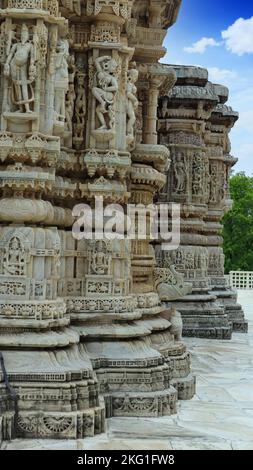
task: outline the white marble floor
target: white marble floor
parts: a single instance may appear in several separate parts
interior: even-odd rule
[[[232,341],[221,341],[198,339],[189,339],[185,340],[192,354],[192,368],[197,377],[197,394],[194,399],[188,402],[181,402],[177,416],[157,419],[121,418],[108,420],[107,428],[107,434],[91,439],[79,441],[51,441],[33,440],[29,441],[19,440],[3,444],[3,449],[47,449],[112,450],[145,450],[149,449],[200,450],[231,450],[235,449],[242,450],[253,449],[253,292],[244,291],[239,293],[239,301],[244,307],[249,323],[249,334],[234,334]]]

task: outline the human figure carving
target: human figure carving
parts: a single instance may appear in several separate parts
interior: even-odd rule
[[[20,240],[16,237],[11,239],[8,246],[5,250],[4,259],[4,274],[17,275],[22,275],[24,274],[25,266],[25,251],[21,244]]]
[[[96,109],[96,113],[100,124],[99,130],[109,130],[114,128],[115,124],[115,108],[114,110],[116,94],[118,90],[118,82],[114,75],[116,71],[117,67],[116,61],[109,56],[103,56],[95,60],[96,71],[97,70],[95,78],[95,85],[92,89],[92,93],[94,97],[95,97],[99,104]],[[108,117],[108,125],[105,118],[106,114]]]
[[[73,127],[73,122],[74,108],[76,96],[74,84],[72,82],[69,86],[69,89],[67,93],[66,100],[66,118],[67,130],[72,133]]]
[[[163,119],[167,117],[168,117],[168,98],[166,97],[165,96],[162,100],[162,105],[159,111],[160,111],[160,115]]]
[[[134,137],[134,126],[136,122],[136,113],[138,109],[139,102],[136,96],[137,90],[137,88],[135,84],[137,82],[139,74],[137,70],[133,68],[128,71],[128,79],[126,91],[127,103],[127,135],[132,138]]]
[[[75,107],[76,126],[75,127],[75,137],[78,138],[82,138],[83,136],[85,123],[85,119],[87,110],[86,101],[86,97],[84,79],[85,78],[83,74],[78,74],[77,77],[77,97]]]
[[[210,182],[211,180],[210,187],[210,202],[213,203],[217,202],[217,183],[218,183],[217,179],[217,175],[216,170],[215,168],[211,168],[211,177]]]
[[[68,69],[69,47],[68,41],[61,38],[58,42],[56,50],[55,69],[55,114],[56,120],[65,122],[66,111],[65,106],[65,96],[68,89],[69,81]]]
[[[21,113],[25,111],[27,113],[31,113],[30,105],[34,100],[34,90],[32,85],[36,77],[35,54],[33,43],[29,41],[29,31],[27,26],[24,23],[21,28],[21,34],[20,41],[13,45],[10,50],[4,69],[4,75],[12,80],[11,102],[20,109],[17,110]]]
[[[175,190],[177,193],[181,193],[186,191],[187,175],[185,165],[184,157],[180,152],[177,156],[174,167],[175,179],[176,181]]]
[[[176,342],[178,342],[182,341],[183,322],[182,321],[181,314],[174,308],[172,308],[170,319],[171,325],[170,332],[174,337]]]
[[[96,250],[92,255],[92,267],[93,271],[97,274],[103,275],[108,273],[109,265],[109,261],[108,257],[105,253],[104,251],[105,251],[104,245],[102,241],[98,241],[96,245]]]

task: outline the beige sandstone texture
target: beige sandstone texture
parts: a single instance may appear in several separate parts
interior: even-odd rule
[[[0,115],[0,349],[2,356],[0,375],[0,440],[13,438],[56,439],[89,439],[104,433],[107,419],[128,417],[155,419],[176,414],[180,400],[191,400],[195,393],[195,378],[190,369],[190,354],[182,338],[182,329],[187,335],[226,339],[231,337],[232,327],[245,331],[247,326],[240,306],[236,304],[235,294],[225,284],[223,266],[224,260],[219,233],[221,217],[229,205],[228,173],[235,160],[230,155],[228,133],[238,115],[225,106],[228,91],[223,87],[209,83],[206,70],[190,67],[168,66],[159,62],[166,53],[163,43],[167,30],[176,22],[181,0],[0,0]],[[182,247],[176,252],[162,257],[160,242],[152,243],[150,231],[146,240],[80,240],[73,237],[73,208],[82,203],[88,204],[94,213],[96,197],[103,197],[106,204],[120,204],[125,210],[128,203],[149,205],[161,202],[180,202],[182,206]]]
[[[173,306],[181,312],[184,325],[183,332],[185,336],[225,339],[230,339],[233,331],[247,332],[248,325],[241,307],[237,302],[236,293],[230,288],[224,275],[224,255],[222,247],[221,224],[224,215],[231,207],[232,202],[229,191],[229,172],[238,160],[231,155],[231,148],[229,133],[238,119],[238,113],[226,104],[228,97],[228,88],[208,82],[208,71],[199,67],[181,66],[173,66],[177,76],[177,82],[168,95],[159,99],[158,124],[159,143],[168,147],[171,155],[171,164],[167,174],[167,182],[160,194],[160,200],[181,204],[181,244],[178,250],[169,252],[161,252],[159,245],[156,249],[158,266],[162,268],[174,265],[178,273],[184,274],[185,281],[192,283],[191,292],[173,302]],[[166,306],[170,307],[172,302],[165,298]]]
[[[176,413],[178,399],[191,399],[195,392],[195,378],[191,375],[189,354],[181,338],[182,326],[160,301],[155,275],[155,253],[148,234],[147,240],[76,240],[72,233],[73,217],[72,208],[84,202],[94,209],[96,195],[103,197],[106,204],[151,204],[165,183],[171,153],[166,146],[158,145],[157,124],[158,98],[171,90],[176,80],[175,70],[157,63],[166,54],[162,44],[168,28],[176,21],[181,1],[73,0],[7,0],[0,3],[1,120],[0,143],[0,222],[0,348],[3,358],[0,380],[1,432],[3,440],[12,437],[70,439],[92,437],[104,432],[107,418],[115,416],[158,417]],[[177,296],[183,295],[184,282],[181,276]],[[16,411],[10,395],[16,393]]]

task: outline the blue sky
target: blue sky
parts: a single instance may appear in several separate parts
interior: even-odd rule
[[[232,154],[240,159],[234,170],[238,171],[245,171],[248,175],[253,175],[253,0],[183,0],[177,23],[169,30],[165,44],[168,50],[166,57],[161,61],[173,64],[199,65],[209,69],[211,81],[229,86],[230,96],[228,104],[240,113],[240,119],[231,134],[232,146]]]

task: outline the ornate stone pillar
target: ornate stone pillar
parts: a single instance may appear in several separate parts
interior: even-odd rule
[[[229,137],[229,133],[238,118],[238,114],[229,107],[224,104],[227,100],[229,94],[225,93],[220,95],[220,102],[213,111],[210,118],[207,123],[206,142],[209,154],[210,174],[210,193],[208,213],[205,219],[207,231],[209,257],[208,272],[211,282],[212,291],[224,306],[230,321],[232,322],[234,331],[247,332],[248,325],[241,307],[237,302],[237,296],[235,291],[229,286],[224,274],[224,254],[222,246],[223,240],[220,234],[222,227],[222,219],[226,211],[230,209],[232,203],[229,192],[229,176],[232,168],[238,160],[230,155],[231,147]]]
[[[213,110],[219,101],[217,91],[207,80],[207,71],[194,67],[175,66],[178,79],[176,85],[168,95],[161,99],[159,109],[159,143],[168,146],[171,153],[172,163],[168,173],[167,186],[160,196],[160,200],[175,202],[181,204],[181,246],[177,251],[162,253],[157,246],[157,256],[159,268],[164,268],[174,265],[177,271],[185,276],[186,281],[192,283],[192,293],[172,304],[182,313],[185,335],[227,339],[231,337],[231,326],[222,306],[217,300],[216,296],[210,292],[210,280],[208,274],[208,254],[205,218],[208,212],[209,193],[210,183],[208,154],[205,142],[205,125]],[[166,306],[172,306],[169,301]]]
[[[64,136],[66,116],[65,95],[70,86],[69,69],[70,62],[66,20],[60,14],[57,1],[47,2],[39,0],[24,1],[7,0],[0,12],[1,46],[1,119],[0,142],[1,165],[0,170],[0,225],[0,345],[10,385],[17,394],[17,414],[14,421],[14,411],[6,410],[3,419],[3,437],[81,438],[85,436],[91,436],[104,430],[104,406],[99,400],[97,381],[89,358],[83,348],[79,347],[79,333],[70,328],[70,316],[66,311],[65,300],[58,295],[58,282],[60,278],[61,241],[58,227],[70,227],[73,222],[71,212],[61,201],[75,185],[56,175],[57,166],[61,158],[60,151]],[[7,393],[5,379],[1,370],[0,377],[0,395]]]
[[[149,81],[149,87],[147,95],[146,115],[144,120],[145,124],[144,135],[144,143],[151,145],[157,145],[157,106],[159,95],[159,89],[161,85],[161,77],[151,73]]]
[[[162,44],[167,28],[175,22],[180,2],[165,0],[143,3],[128,0],[92,0],[82,1],[6,0],[0,13],[1,61],[0,191],[0,288],[2,296],[0,303],[0,344],[10,384],[18,395],[18,415],[15,420],[13,411],[4,413],[4,436],[13,435],[13,422],[19,437],[80,438],[104,432],[105,416],[160,416],[175,413],[177,400],[191,398],[195,390],[195,381],[190,372],[189,354],[181,340],[181,325],[163,307],[156,291],[154,272],[155,256],[149,239],[139,243],[125,238],[112,240],[104,238],[80,239],[73,236],[72,229],[76,205],[87,204],[95,216],[89,227],[92,233],[101,226],[102,216],[97,214],[96,197],[103,198],[105,204],[120,204],[125,211],[127,202],[152,202],[157,191],[161,189],[166,179],[164,175],[169,156],[167,147],[157,145],[156,126],[157,99],[162,86],[172,87],[174,73],[156,64],[165,52]],[[144,102],[137,103],[146,78],[151,92],[147,108]],[[0,374],[0,399],[6,396],[6,383]],[[139,122],[140,109],[143,113]]]
[[[194,378],[189,374],[190,370],[189,354],[181,340],[181,334],[172,337],[174,327],[177,323],[176,331],[180,331],[180,322],[174,317],[175,312],[165,311],[157,292],[158,285],[155,255],[153,246],[150,242],[149,233],[148,238],[141,241],[136,241],[132,243],[133,258],[132,263],[133,288],[138,300],[138,305],[143,316],[143,321],[148,321],[153,330],[150,339],[152,348],[156,349],[161,355],[162,360],[168,365],[174,363],[171,372],[171,383],[177,388],[179,399],[188,399],[193,396],[195,388]],[[157,145],[157,123],[155,118],[157,111],[158,100],[159,94],[163,94],[165,90],[170,90],[175,81],[175,72],[158,64],[140,64],[139,70],[138,95],[141,103],[139,111],[143,113],[139,120],[141,132],[138,137],[139,142],[132,154],[133,164],[131,174],[131,202],[135,204],[141,204],[146,207],[154,203],[155,197],[159,190],[164,186],[166,179],[165,174],[170,162],[170,155],[165,146]],[[146,221],[150,219],[148,213]],[[144,123],[143,128],[140,123]],[[150,89],[152,92],[150,97]]]
[[[75,242],[70,233],[63,232],[62,237],[64,252],[62,263],[62,280],[59,285],[61,295],[66,298],[67,308],[70,313],[74,330],[78,332],[89,354],[100,385],[100,391],[105,396],[107,416],[155,416],[172,413],[176,411],[177,391],[172,385],[173,374],[184,379],[189,373],[189,359],[183,345],[179,348],[177,367],[173,367],[169,357],[166,362],[163,356],[152,343],[152,333],[162,330],[170,332],[171,323],[161,317],[153,322],[151,317],[160,313],[162,309],[154,287],[153,273],[155,260],[148,242],[112,241],[100,240]],[[135,153],[135,126],[138,103],[137,96],[137,82],[139,73],[132,59],[134,49],[129,47],[123,35],[131,14],[131,2],[124,2],[126,7],[116,11],[110,6],[101,6],[96,12],[88,7],[85,27],[77,19],[71,20],[72,48],[79,75],[86,76],[85,85],[87,99],[86,130],[82,142],[78,142],[76,155],[83,171],[83,178],[79,177],[80,202],[87,202],[95,209],[95,196],[103,196],[105,204],[117,203],[125,206],[131,194],[131,202],[152,202],[155,191],[164,184],[164,176],[157,171],[145,166],[144,155],[142,165],[131,164],[131,152]],[[190,398],[194,391],[194,379],[189,376],[185,382],[181,397]],[[153,153],[159,155],[163,151],[162,158],[167,163],[168,150],[153,147]],[[153,108],[152,121],[156,120],[157,100],[152,103]],[[149,282],[144,291],[139,288],[139,282],[144,286],[144,278]],[[107,83],[110,91],[105,94],[102,83]],[[135,198],[135,183],[141,191]],[[72,156],[72,150],[64,148],[65,153]],[[174,337],[169,333],[170,346]],[[131,272],[131,259],[133,255],[133,269]],[[141,267],[142,275],[135,266]],[[141,256],[137,249],[141,246]],[[132,183],[128,184],[130,174]]]

